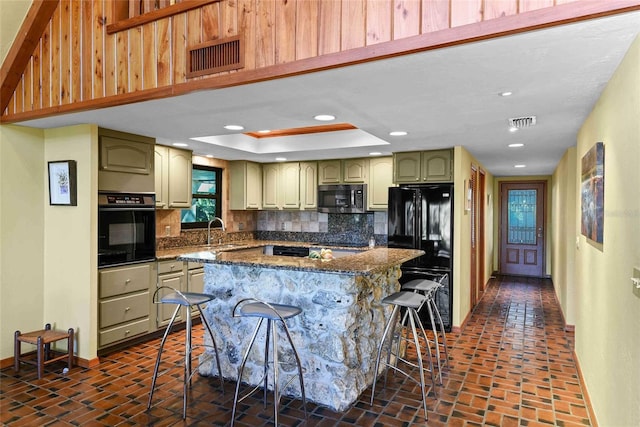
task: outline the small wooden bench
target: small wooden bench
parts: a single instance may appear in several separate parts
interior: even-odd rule
[[[20,362],[31,364],[37,366],[39,380],[44,375],[44,366],[67,358],[68,369],[70,370],[73,366],[74,348],[74,330],[71,328],[66,331],[51,330],[51,324],[47,323],[44,329],[23,334],[16,330],[14,336],[14,369],[16,373],[20,371]],[[36,361],[28,357],[33,354],[32,352],[23,354],[21,352],[21,342],[29,343],[36,346]],[[58,351],[51,350],[51,343],[67,339],[67,353],[62,353]]]

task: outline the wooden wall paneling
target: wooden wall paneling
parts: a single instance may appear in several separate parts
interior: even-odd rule
[[[482,6],[483,0],[473,0],[457,1],[451,0],[451,27],[453,27],[480,22],[482,21]]]
[[[514,15],[518,13],[518,0],[484,0],[483,16],[483,20],[493,19],[506,16]]]
[[[369,0],[366,9],[366,45],[373,45],[382,42],[386,42],[391,40],[393,16],[393,2],[389,0]]]
[[[318,37],[319,15],[319,0],[300,0],[297,2],[296,23],[296,49],[295,58],[298,60],[318,56]]]
[[[145,89],[153,88],[157,87],[157,54],[158,52],[156,44],[157,39],[156,26],[157,22],[153,22],[142,25],[142,34],[143,38],[142,43],[142,78],[142,87]]]
[[[156,68],[157,78],[157,86],[161,87],[170,85],[172,80],[171,53],[172,45],[172,25],[173,17],[158,20],[156,24],[157,44]]]
[[[547,7],[551,7],[555,4],[554,0],[519,0],[518,11],[522,13]]]
[[[80,100],[88,100],[92,99],[93,87],[93,62],[94,58],[93,51],[93,43],[94,39],[93,28],[93,1],[83,1],[81,4],[81,16],[79,22],[81,26],[81,48],[80,57],[81,75],[75,79],[80,82],[81,87]]]
[[[172,72],[173,80],[172,84],[175,85],[186,81],[186,12],[172,17],[172,26],[171,24],[172,40],[173,68]]]
[[[32,81],[33,77],[32,70],[32,60],[30,60],[27,65],[24,72],[22,80],[23,84],[23,104],[22,111],[33,111],[32,96]]]
[[[92,50],[93,54],[92,56],[93,60],[91,77],[92,81],[92,90],[91,99],[100,98],[105,97],[104,77],[106,74],[105,67],[106,57],[106,46],[105,42],[106,26],[106,17],[104,9],[104,3],[100,0],[93,0],[92,7],[92,29],[93,41]]]
[[[186,35],[186,47],[196,45],[202,42],[202,14],[200,9],[195,9],[187,12],[187,22],[185,31]],[[190,57],[187,54],[185,65],[185,74],[189,66]],[[201,75],[200,77],[191,78],[190,80],[195,80],[202,79]]]
[[[396,40],[413,36],[420,34],[421,26],[421,5],[420,0],[394,0],[393,10],[394,9],[393,39]]]
[[[202,37],[204,41],[214,40],[220,38],[220,3],[212,3],[202,7]]]
[[[37,110],[42,108],[41,101],[41,66],[42,44],[42,38],[41,38],[33,53],[32,57],[33,71],[32,88],[33,106],[32,110]]]
[[[60,53],[60,104],[68,104],[72,102],[71,97],[72,84],[71,75],[71,0],[61,0],[59,8],[61,12],[61,45]]]
[[[225,0],[220,3],[220,12],[221,32],[220,36],[223,38],[238,35],[238,3],[234,0]]]
[[[275,59],[276,64],[288,63],[296,60],[296,43],[298,35],[296,29],[296,1],[278,0],[276,3],[276,23],[275,50],[276,54]]]
[[[323,55],[340,51],[341,43],[341,26],[342,28],[341,2],[337,0],[335,1],[321,1],[319,5],[319,31],[318,54]]]
[[[422,0],[422,24],[421,33],[423,34],[450,28],[450,0]]]
[[[341,51],[362,47],[365,45],[365,18],[366,14],[365,9],[366,4],[364,0],[345,0],[342,2],[341,39]]]
[[[251,55],[255,56],[255,68],[270,66],[275,64],[276,60],[276,33],[278,26],[276,15],[276,6],[278,2],[272,1],[257,0],[255,3],[256,10],[255,19],[255,37],[252,38],[255,40],[255,51],[249,51],[245,49],[246,55]]]
[[[41,108],[47,108],[51,106],[51,32],[52,20],[47,26],[41,38],[41,93]]]
[[[71,42],[70,46],[71,52],[71,85],[70,102],[78,102],[82,100],[82,93],[83,73],[81,68],[83,60],[82,54],[83,52],[83,40],[91,40],[90,36],[83,38],[81,35],[83,19],[82,10],[82,4],[87,3],[90,8],[91,2],[82,2],[73,1],[71,4]],[[91,62],[91,56],[87,56],[86,60]]]
[[[60,76],[61,40],[61,5],[58,6],[52,17],[51,34],[51,60],[50,64],[51,82],[51,106],[55,107],[60,105]]]
[[[118,77],[117,72],[117,62],[118,58],[116,53],[119,34],[107,35],[105,31],[104,36],[104,44],[105,42],[104,57],[105,70],[104,79],[104,95],[105,97],[117,94]]]
[[[143,87],[143,61],[147,58],[148,52],[143,51],[143,42],[142,27],[138,26],[127,31],[129,36],[129,49],[128,53],[129,67],[128,80],[129,78],[128,92],[140,91]]]
[[[123,31],[116,34],[116,47],[115,51],[116,65],[116,94],[126,94],[129,90],[129,38],[130,30]]]
[[[256,19],[254,7],[255,3],[253,0],[237,0],[238,10],[238,34],[244,35],[245,43],[245,70],[256,69]]]

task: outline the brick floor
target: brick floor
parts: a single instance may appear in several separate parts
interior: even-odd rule
[[[282,398],[279,423],[290,426],[401,426],[418,425],[441,426],[587,426],[591,425],[577,370],[573,358],[573,337],[564,331],[561,314],[550,280],[506,277],[492,279],[462,332],[448,334],[450,362],[443,375],[443,385],[437,385],[427,398],[428,422],[424,418],[418,385],[397,375],[390,375],[386,389],[377,388],[373,406],[369,405],[371,389],[365,390],[356,403],[342,414],[308,402],[306,422],[301,401]],[[182,370],[183,332],[172,335],[165,348],[165,358],[174,369],[159,378],[152,409],[146,410],[150,381],[159,340],[153,340],[101,358],[101,365],[94,369],[75,368],[65,375],[61,373],[64,363],[52,365],[40,381],[33,367],[26,366],[16,375],[11,367],[0,372],[0,423],[7,426],[80,426],[151,425],[155,426],[188,425],[229,425],[235,384],[226,380],[222,394],[218,379],[194,376],[186,422],[182,421]],[[272,424],[272,407],[264,408],[257,394],[240,404],[237,425],[255,427]],[[199,340],[203,331],[198,327],[193,340]]]

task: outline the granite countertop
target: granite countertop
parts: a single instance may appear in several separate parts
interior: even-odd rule
[[[394,266],[415,258],[424,254],[422,250],[389,248],[380,246],[372,249],[367,247],[360,248],[333,246],[324,246],[304,242],[249,240],[220,245],[187,247],[158,251],[157,256],[158,260],[176,258],[179,260],[203,263],[235,265],[316,272],[356,275],[368,275],[385,271]],[[317,248],[329,248],[333,250],[344,249],[359,253],[329,260],[313,259],[304,257],[275,256],[249,252],[241,250],[265,246],[278,245]]]

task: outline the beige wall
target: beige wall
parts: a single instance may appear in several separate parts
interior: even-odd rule
[[[576,240],[575,225],[577,220],[576,215],[576,146],[568,149],[559,163],[553,175],[551,185],[551,208],[550,227],[551,235],[551,257],[552,261],[551,272],[556,293],[564,315],[566,324],[575,326],[575,311],[576,295],[575,270]]]
[[[470,179],[472,164],[481,170],[485,169],[464,147],[456,146],[454,153],[454,181],[455,185],[454,208],[454,289],[453,314],[452,318],[454,327],[461,326],[471,309],[470,296],[470,282],[471,268],[470,264],[471,246],[471,214],[464,210],[465,197],[464,184]],[[494,211],[492,206],[485,203],[486,198],[494,199],[494,188],[493,184],[494,178],[491,174],[486,173],[485,180],[485,200],[481,201],[485,204],[485,277],[480,279],[485,285],[491,274],[491,255],[494,251],[493,234],[493,223]]]
[[[640,161],[640,36],[634,42],[579,132],[576,153],[575,194],[576,198],[574,234],[579,240],[579,248],[576,253],[576,351],[599,425],[604,426],[637,426],[640,419],[640,292],[634,289],[630,279],[634,267],[640,268],[640,177],[638,170]],[[580,159],[597,142],[603,142],[605,151],[604,228],[604,240],[602,245],[594,244],[580,234]]]
[[[3,62],[24,19],[31,5],[32,1],[30,0],[0,0],[0,63]]]
[[[44,319],[44,268],[43,263],[44,253],[43,242],[45,229],[43,200],[46,195],[43,183],[46,178],[44,164],[44,131],[37,129],[32,129],[10,125],[0,125],[0,360],[13,357],[13,334],[16,330],[27,331],[42,329],[48,319]]]
[[[45,230],[43,245],[44,253],[44,320],[54,323],[61,329],[75,328],[77,336],[77,355],[84,359],[96,358],[97,350],[97,219],[98,145],[97,126],[89,125],[80,125],[69,127],[45,130],[44,168],[49,160],[77,160],[77,206],[50,206],[48,202],[48,187],[43,197]],[[45,176],[42,186],[47,185]]]

